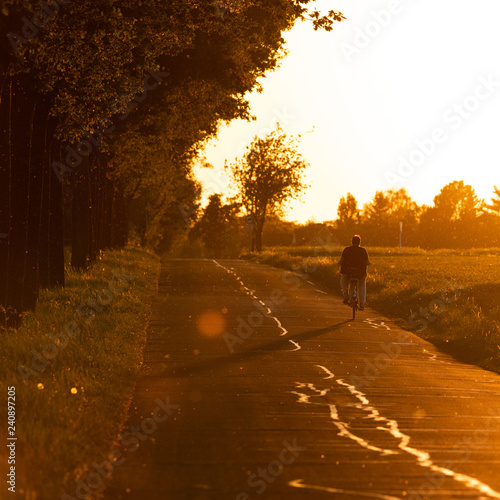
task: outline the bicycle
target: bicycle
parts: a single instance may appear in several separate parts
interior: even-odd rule
[[[348,273],[348,280],[349,284],[348,293],[348,306],[352,307],[353,313],[352,320],[355,320],[356,312],[358,309],[359,304],[358,297],[358,289],[359,277],[355,277],[358,271],[357,269],[350,269]]]

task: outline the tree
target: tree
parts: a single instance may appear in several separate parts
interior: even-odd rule
[[[223,204],[220,194],[214,194],[209,197],[209,202],[201,217],[196,223],[191,231],[189,236],[191,240],[198,238],[202,240],[208,256],[218,258],[222,256],[229,256],[233,247],[237,244],[239,234],[238,227],[238,214],[240,207],[237,203]]]
[[[356,199],[350,192],[345,197],[341,197],[337,210],[338,219],[337,220],[337,229],[339,233],[339,237],[342,241],[348,238],[350,234],[354,234],[356,226],[359,224],[360,212],[358,208]]]
[[[457,247],[462,248],[472,247],[481,240],[479,218],[483,211],[484,202],[477,197],[473,188],[462,181],[453,181],[442,188],[439,194],[434,197],[434,206],[426,208],[422,214],[419,231],[423,242],[425,246],[447,248]]]
[[[399,232],[399,223],[402,222],[408,234],[412,235],[418,224],[418,220],[420,209],[416,202],[413,201],[410,196],[404,188],[400,188],[399,190],[393,189],[383,192],[377,191],[372,201],[364,206],[362,222],[362,227],[371,243],[382,245],[392,245],[396,244]],[[414,243],[411,239],[409,243]]]
[[[234,183],[239,191],[237,198],[246,210],[247,215],[251,217],[253,226],[252,251],[260,252],[262,248],[262,233],[267,214],[280,214],[287,202],[300,196],[307,186],[302,182],[304,171],[308,165],[297,150],[299,136],[295,138],[288,138],[278,124],[276,129],[263,138],[255,137],[252,143],[248,146],[243,158],[235,163],[226,166],[232,173]]]
[[[397,240],[399,232],[399,222],[403,223],[403,245],[418,246],[419,242],[417,232],[421,211],[421,207],[415,202],[403,187],[398,190],[392,189],[386,192],[391,206],[389,218],[389,245],[394,244]]]
[[[357,206],[357,202],[354,196],[349,192],[346,197],[341,197],[338,207],[337,212],[338,218],[338,222],[342,224],[352,224],[358,222],[359,218],[359,210]]]
[[[438,214],[443,220],[452,221],[472,221],[477,218],[481,210],[483,203],[477,196],[472,186],[464,184],[464,181],[453,181],[442,188],[439,194],[434,197],[434,205]]]
[[[52,167],[54,161],[64,164],[70,147],[77,151],[84,138],[106,120],[111,120],[118,136],[135,120],[144,119],[144,134],[174,137],[165,149],[167,161],[154,162],[152,170],[165,165],[183,171],[202,140],[216,133],[219,123],[239,117],[250,118],[245,93],[259,86],[258,79],[274,68],[284,52],[283,32],[291,28],[297,19],[310,19],[316,29],[331,30],[333,23],[344,19],[340,13],[331,10],[326,17],[309,8],[310,0],[289,0],[275,3],[258,0],[235,1],[221,16],[213,3],[196,0],[144,0],[140,3],[130,0],[112,0],[51,3],[48,8],[36,0],[0,0],[0,235],[4,237],[0,245],[0,323],[3,309],[18,312],[35,307],[38,287],[64,284],[64,263],[62,250],[63,186]],[[118,167],[124,160],[111,146],[106,155],[93,153],[84,158],[75,177],[63,185],[71,188],[73,209],[72,233],[73,265],[84,268],[107,245],[122,244],[126,241],[129,211],[138,178],[149,175],[138,150],[131,158],[137,163],[136,176],[128,176]],[[165,72],[170,71],[165,85],[144,97],[142,85],[146,73],[151,70]],[[56,9],[44,27],[26,29],[24,20],[42,16],[40,8]],[[197,94],[210,95],[204,101],[214,104],[200,113],[197,100],[190,97]],[[200,127],[182,135],[186,113]],[[166,213],[164,204],[153,203],[159,213]],[[112,169],[108,163],[114,156],[116,164]],[[166,126],[164,116],[169,113],[171,117]],[[116,119],[125,115],[127,124]],[[183,91],[189,88],[192,92],[189,97]]]
[[[500,215],[500,189],[496,186],[494,186],[494,195],[497,197],[491,199],[491,203],[485,205],[485,208],[499,215]]]

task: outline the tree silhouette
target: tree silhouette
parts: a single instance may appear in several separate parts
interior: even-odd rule
[[[0,245],[0,322],[18,323],[20,311],[35,309],[39,286],[64,285],[64,238],[72,242],[72,265],[85,269],[101,250],[126,244],[130,211],[137,194],[148,198],[148,211],[144,203],[135,205],[143,212],[134,214],[135,219],[145,221],[150,209],[156,210],[154,221],[164,220],[168,233],[177,222],[177,202],[189,200],[172,200],[171,172],[184,174],[189,182],[189,163],[202,141],[216,133],[219,125],[235,118],[250,119],[247,91],[260,87],[259,80],[267,71],[274,69],[285,52],[283,33],[291,28],[297,19],[310,19],[315,29],[329,29],[344,17],[332,10],[324,17],[311,8],[310,0],[287,0],[280,2],[245,0],[231,3],[231,8],[222,17],[210,2],[191,0],[111,0],[50,3],[57,10],[45,27],[36,28],[33,36],[26,34],[25,20],[39,14],[45,3],[34,0],[0,0],[0,234],[5,235]],[[148,136],[159,136],[162,156],[147,160],[143,150]],[[101,151],[84,145],[109,128],[106,124],[112,124],[113,137],[105,135]],[[155,178],[163,178],[169,186],[163,191],[150,196],[145,192]],[[69,207],[72,212],[71,236],[63,235],[63,222]],[[71,180],[61,183],[61,169],[73,171]],[[71,204],[63,205],[68,186],[71,192]],[[76,153],[68,153],[68,147],[84,157],[74,162]],[[57,172],[53,169],[54,161],[60,165]]]
[[[338,219],[337,220],[337,228],[341,240],[344,240],[354,233],[355,229],[359,222],[360,214],[355,197],[350,192],[345,197],[341,197],[337,210]]]
[[[399,223],[402,222],[409,237],[405,239],[405,244],[416,244],[415,231],[418,225],[420,209],[417,203],[412,200],[410,196],[404,188],[397,189],[392,189],[385,191],[377,191],[372,201],[364,205],[363,211],[360,218],[361,222],[358,230],[363,233],[367,240],[370,244],[385,245],[390,245],[394,244],[398,241],[399,227]]]
[[[439,194],[435,196],[434,201],[438,216],[447,221],[470,221],[475,219],[480,213],[482,202],[477,196],[472,186],[464,184],[464,181],[453,181],[442,188]]]
[[[240,209],[239,205],[235,203],[227,204],[223,204],[220,194],[214,194],[209,197],[209,202],[202,215],[193,228],[190,233],[190,239],[200,238],[205,246],[208,256],[218,258],[222,256],[230,254],[232,243],[236,242],[238,238],[238,221],[237,216]]]
[[[253,228],[252,251],[260,252],[262,248],[262,233],[267,215],[271,213],[279,214],[288,200],[299,197],[307,186],[302,182],[304,171],[308,165],[297,150],[299,136],[295,138],[288,138],[278,124],[276,129],[263,138],[255,137],[241,160],[226,166],[232,172],[234,183],[239,191],[238,199],[252,218]]]
[[[473,188],[462,181],[453,181],[442,188],[439,194],[434,197],[434,206],[426,208],[421,216],[420,231],[423,239],[428,246],[435,247],[459,247],[463,248],[472,247],[480,241],[480,228],[478,221],[482,211],[483,201],[478,198]]]
[[[494,193],[496,197],[491,199],[491,203],[485,205],[485,208],[499,215],[500,215],[500,189],[496,186],[494,186]]]

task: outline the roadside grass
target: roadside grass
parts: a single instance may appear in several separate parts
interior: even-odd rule
[[[367,288],[367,302],[369,306],[394,320],[400,326],[416,333],[462,361],[472,363],[500,373],[500,249],[442,250],[428,251],[418,248],[405,248],[400,256],[398,248],[369,248],[371,264],[368,271]],[[311,279],[340,294],[338,263],[342,247],[279,247],[264,251],[260,254],[245,253],[240,257],[305,274]]]
[[[160,265],[158,256],[141,249],[128,248],[105,252],[87,272],[80,272],[68,266],[65,289],[41,290],[36,312],[24,314],[22,326],[17,330],[9,329],[0,332],[2,339],[0,370],[0,384],[5,395],[7,386],[16,386],[17,490],[32,499],[60,499],[64,493],[75,499],[76,479],[86,474],[92,462],[102,463],[110,453],[124,423],[134,387],[134,379],[140,366],[151,300],[156,290]]]

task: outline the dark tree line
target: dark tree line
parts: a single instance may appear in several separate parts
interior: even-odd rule
[[[473,188],[462,181],[455,181],[444,186],[434,198],[432,206],[419,206],[411,198],[405,189],[382,191],[377,192],[372,200],[360,210],[354,197],[350,193],[340,199],[337,212],[338,218],[335,224],[335,230],[340,241],[346,241],[355,233],[359,233],[367,245],[386,246],[396,246],[399,240],[400,222],[403,222],[403,245],[426,248],[483,248],[500,246],[500,192],[495,186],[490,204],[478,198]]]
[[[39,287],[64,286],[64,242],[72,245],[72,265],[85,270],[103,249],[123,246],[127,242],[131,228],[158,251],[168,249],[176,232],[186,229],[186,222],[178,209],[180,204],[195,205],[200,192],[190,167],[202,142],[215,134],[221,122],[250,117],[244,94],[255,87],[259,78],[275,66],[283,51],[283,32],[291,28],[297,18],[311,18],[315,28],[329,29],[343,17],[334,11],[325,16],[307,9],[308,0],[269,2],[261,0],[216,3],[187,0],[112,0],[39,3],[34,0],[0,0],[0,324],[17,325],[20,312],[35,309]]]
[[[461,181],[454,181],[443,187],[435,197],[432,206],[419,206],[404,189],[377,191],[372,200],[360,208],[354,196],[350,193],[340,199],[337,212],[337,219],[321,223],[313,222],[299,224],[282,220],[275,215],[269,217],[263,232],[263,246],[298,246],[347,245],[354,234],[361,234],[364,244],[371,246],[396,247],[399,243],[400,222],[403,223],[402,242],[403,246],[428,249],[447,248],[456,249],[500,247],[500,190],[495,186],[490,203],[479,199],[471,186]],[[242,214],[240,205],[228,202],[224,204],[220,195],[213,195],[190,233],[191,246],[200,241],[204,247],[197,246],[195,253],[213,257],[236,257],[243,251],[251,251],[252,220]]]

